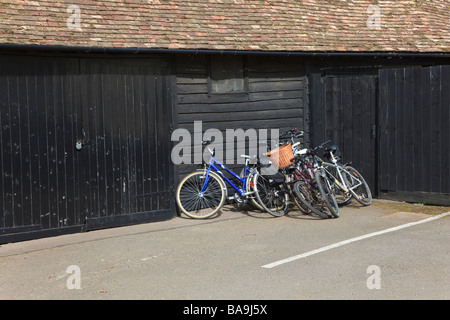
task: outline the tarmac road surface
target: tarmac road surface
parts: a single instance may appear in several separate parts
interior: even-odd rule
[[[339,219],[316,219],[292,209],[286,216],[275,218],[265,213],[238,210],[228,205],[220,216],[205,220],[178,217],[169,221],[131,226],[8,244],[0,246],[0,299],[101,299],[256,300],[339,299],[353,300],[366,299],[450,299],[450,216],[438,215],[450,211],[448,207],[434,207],[377,200],[370,207],[363,207],[354,202],[342,208]],[[439,217],[419,224],[414,223],[431,217]],[[378,232],[400,226],[406,226],[387,232]]]

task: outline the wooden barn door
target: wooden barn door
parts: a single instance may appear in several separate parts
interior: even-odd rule
[[[93,229],[169,219],[176,214],[172,195],[174,182],[173,165],[170,158],[171,151],[170,130],[172,121],[171,88],[167,62],[162,59],[107,59],[0,55],[0,242],[17,241]]]
[[[312,118],[311,140],[314,147],[330,139],[341,150],[343,162],[351,162],[354,167],[362,173],[373,193],[377,193],[377,87],[377,74],[359,73],[355,71],[350,74],[331,74],[323,75],[315,74],[310,79],[310,111]]]
[[[379,93],[380,109],[380,188],[386,197],[417,202],[450,205],[450,66],[433,66],[430,67],[383,69],[379,71],[380,87]]]
[[[83,184],[85,212],[87,220],[87,230],[166,219],[174,215],[173,186],[173,167],[170,157],[170,130],[171,118],[170,89],[166,62],[162,60],[123,60],[87,59],[82,61],[82,120],[83,126],[82,151],[84,162],[83,171],[84,177]]]
[[[0,55],[0,226],[0,242],[14,241],[33,238],[38,233],[42,235],[52,235],[64,232],[76,232],[82,229],[84,220],[80,212],[80,177],[81,159],[74,147],[75,140],[81,133],[79,84],[79,64],[77,59],[57,59],[34,57]]]

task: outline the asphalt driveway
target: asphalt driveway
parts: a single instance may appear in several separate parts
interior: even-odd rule
[[[0,299],[113,299],[242,300],[356,299],[450,299],[450,252],[449,248],[450,216],[439,215],[448,212],[450,208],[418,205],[376,200],[370,207],[362,207],[355,203],[342,208],[340,218],[326,220],[316,219],[292,209],[285,217],[274,218],[264,213],[238,210],[228,205],[221,215],[207,220],[196,220],[180,217],[167,221],[15,243],[0,246]],[[434,216],[435,220],[423,220]]]

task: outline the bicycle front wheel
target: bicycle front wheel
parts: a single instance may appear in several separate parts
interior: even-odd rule
[[[372,195],[369,187],[367,183],[361,174],[354,168],[350,166],[346,166],[345,169],[350,173],[345,176],[347,180],[349,187],[350,191],[355,199],[362,205],[367,206],[371,204],[372,199]]]
[[[178,206],[183,213],[192,218],[207,218],[213,215],[219,211],[225,201],[226,187],[222,179],[215,174],[210,172],[206,175],[204,171],[199,171],[191,173],[187,176],[179,183],[176,194],[176,201]]]
[[[245,179],[245,192],[248,194],[247,197],[249,205],[254,209],[265,211],[265,209],[261,206],[256,197],[254,189],[254,183],[253,179],[255,173],[252,171],[248,173],[248,176],[245,176],[243,168],[240,173],[240,177]]]
[[[300,180],[295,183],[293,187],[295,198],[304,204],[301,208],[305,207],[308,208],[307,213],[312,213],[322,218],[330,218],[333,216],[329,212],[329,210],[324,201],[322,201],[322,196],[318,197],[314,193],[315,191],[305,182]]]
[[[329,209],[331,214],[335,217],[339,217],[339,209],[333,192],[331,188],[331,184],[326,176],[325,172],[321,171],[323,170],[319,170],[315,172],[315,177],[318,189],[319,189],[323,197],[323,199]]]
[[[265,211],[272,215],[277,217],[282,216],[287,212],[289,204],[289,193],[284,183],[276,186],[272,186],[268,178],[258,173],[254,174],[254,189],[258,202],[262,207]]]
[[[346,189],[342,187],[342,183],[339,177],[338,168],[337,166],[331,163],[324,162],[323,164],[324,168],[329,175],[329,179],[331,183],[331,187],[335,197],[338,206],[343,206],[349,203],[353,197],[352,193],[348,190],[343,190]],[[346,172],[345,172],[343,167],[339,167],[342,176],[344,180]]]

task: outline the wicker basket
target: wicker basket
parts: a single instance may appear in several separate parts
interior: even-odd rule
[[[267,155],[275,168],[280,169],[284,168],[290,165],[291,163],[291,159],[294,158],[291,145],[290,143],[281,146],[267,153]]]

